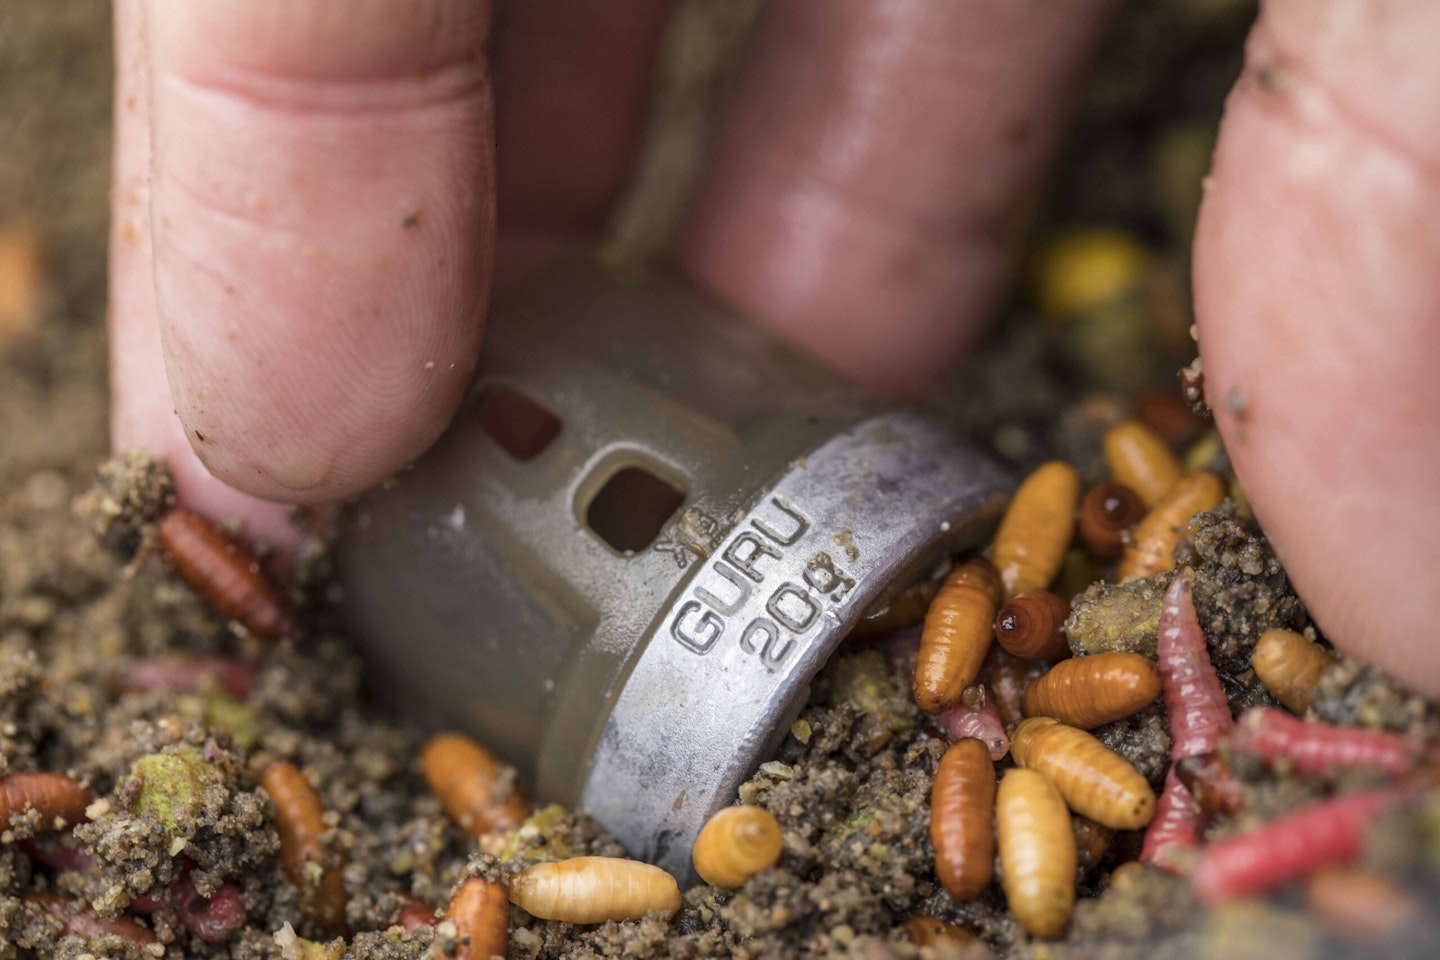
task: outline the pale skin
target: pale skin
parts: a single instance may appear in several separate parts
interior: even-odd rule
[[[624,184],[644,124],[645,94],[667,6],[660,0],[531,0],[496,12],[479,0],[116,0],[118,74],[111,296],[113,443],[169,458],[188,504],[212,515],[243,518],[251,535],[287,546],[296,541],[283,504],[323,505],[373,485],[423,452],[445,427],[476,364],[490,289],[597,234]],[[1217,421],[1254,508],[1319,624],[1338,646],[1440,696],[1440,590],[1440,375],[1440,112],[1440,5],[1427,0],[1274,0],[1265,4],[1225,116],[1196,236],[1193,273],[1201,351]],[[981,337],[1003,283],[1008,236],[1061,136],[1070,93],[1117,9],[1116,0],[771,0],[676,241],[674,263],[697,284],[862,383],[899,395],[939,373]]]

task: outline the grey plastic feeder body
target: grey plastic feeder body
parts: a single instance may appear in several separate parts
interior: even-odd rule
[[[339,554],[351,625],[378,681],[424,721],[466,731],[520,769],[536,796],[586,810],[637,855],[687,878],[693,839],[710,813],[735,801],[738,786],[775,747],[806,700],[809,682],[853,625],[947,553],[977,545],[997,520],[1011,482],[1004,472],[941,424],[917,413],[887,408],[670,281],[583,258],[548,273],[496,304],[488,329],[482,373],[449,434],[420,463],[360,502],[345,521]]]

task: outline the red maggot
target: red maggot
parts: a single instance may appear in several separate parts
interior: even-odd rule
[[[1201,851],[1191,877],[1196,896],[1208,904],[1239,896],[1265,891],[1305,876],[1325,866],[1347,863],[1360,852],[1366,828],[1379,811],[1403,801],[1412,791],[1392,788],[1357,792],[1310,805],[1252,831],[1218,840]]]
[[[1341,727],[1303,721],[1276,708],[1256,708],[1247,711],[1236,724],[1232,742],[1236,750],[1257,755],[1270,763],[1283,759],[1291,762],[1298,773],[1307,776],[1325,776],[1343,768],[1372,767],[1393,775],[1406,773],[1415,766],[1415,753],[1408,741],[1394,734],[1357,728]]]
[[[1168,870],[1177,871],[1183,866],[1179,859],[1199,845],[1200,835],[1200,814],[1194,799],[1178,778],[1172,763],[1162,791],[1158,799],[1155,814],[1145,833],[1140,860]]]
[[[1159,622],[1157,652],[1172,743],[1172,758],[1177,759],[1212,752],[1233,727],[1228,701],[1210,660],[1205,639],[1194,607],[1189,579],[1179,575],[1167,590]]]

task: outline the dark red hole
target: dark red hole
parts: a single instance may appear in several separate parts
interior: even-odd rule
[[[497,385],[486,388],[478,402],[476,416],[483,430],[514,459],[520,462],[532,460],[549,447],[561,430],[561,421],[551,413],[524,395],[508,387]]]

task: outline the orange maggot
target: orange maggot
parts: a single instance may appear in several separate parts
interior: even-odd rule
[[[423,776],[447,813],[466,834],[477,837],[492,831],[513,831],[521,826],[530,813],[529,805],[498,760],[487,750],[475,741],[456,733],[440,733],[429,739],[421,750],[420,764]]]
[[[1116,425],[1107,432],[1103,441],[1104,458],[1114,480],[1135,491],[1148,507],[1154,507],[1176,482],[1181,478],[1183,471],[1181,464],[1165,442],[1149,428],[1131,419]]]
[[[1070,604],[1053,593],[1043,591],[1014,597],[999,610],[994,621],[995,641],[1010,654],[1028,660],[1056,661],[1069,657],[1071,653],[1063,628],[1070,611]]]
[[[1252,665],[1256,675],[1275,698],[1296,714],[1304,714],[1308,709],[1323,672],[1337,662],[1335,657],[1318,644],[1293,631],[1281,628],[1272,628],[1264,632],[1255,646],[1252,657]]]
[[[1074,533],[1076,507],[1079,497],[1079,476],[1074,467],[1062,461],[1051,461],[1043,464],[1025,479],[1017,490],[997,530],[991,552],[992,559],[1003,583],[1005,599],[1048,589],[1060,569]]]
[[[1019,722],[1012,734],[1012,757],[1023,767],[1037,771],[1053,781],[1072,810],[1113,829],[1138,829],[1147,825],[1154,814],[1156,798],[1146,779],[1129,763],[1086,732],[1046,717],[1032,717]]]
[[[1075,897],[1076,852],[1070,816],[1063,798],[1048,778],[1032,770],[1017,768],[1007,771],[999,786],[996,812],[1002,881],[1010,911],[1033,936],[1044,939],[1058,938],[1067,926]]]
[[[1125,652],[1105,652],[1058,662],[1045,674],[1030,683],[1026,690],[1023,707],[1025,715],[1050,717],[1083,730],[1090,730],[1132,715],[1155,700],[1161,690],[1161,676],[1156,664],[1143,655]]]
[[[996,772],[987,747],[979,740],[968,738],[953,743],[942,757],[933,782],[931,798],[930,835],[935,852],[936,873],[953,900],[960,902],[972,901],[990,882],[993,870],[994,848],[993,823],[996,786]]]
[[[681,897],[676,880],[662,869],[642,862],[608,857],[588,856],[534,864],[512,878],[509,887],[510,901],[535,917],[581,924],[599,923],[611,920],[637,920],[652,912],[671,917],[681,907]]]
[[[1224,500],[1226,493],[1224,480],[1209,471],[1197,471],[1181,478],[1135,527],[1130,544],[1123,551],[1116,570],[1117,577],[1121,582],[1153,576],[1174,567],[1173,551],[1188,529],[1189,522],[1195,514],[1212,509]]]
[[[760,807],[744,805],[728,807],[711,816],[702,829],[693,847],[692,856],[696,871],[704,881],[714,886],[730,888],[741,886],[754,874],[773,865],[778,861],[783,849],[783,839],[780,825],[772,814]]]
[[[1000,588],[998,576],[990,563],[982,558],[974,558],[948,575],[926,614],[917,661],[914,688],[914,700],[925,712],[938,713],[957,702],[965,688],[973,683],[991,643],[992,629]]]

